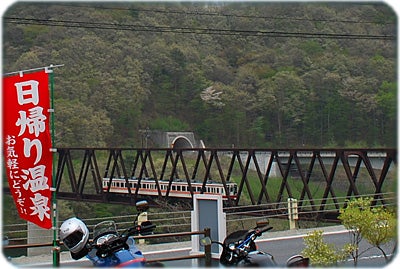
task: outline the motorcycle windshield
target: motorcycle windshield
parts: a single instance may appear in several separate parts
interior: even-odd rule
[[[105,234],[116,234],[117,232],[116,225],[114,221],[110,220],[111,221],[105,221],[101,222],[94,226],[93,232],[93,236],[96,240],[96,238]]]

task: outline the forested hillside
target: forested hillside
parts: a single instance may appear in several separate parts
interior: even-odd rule
[[[3,14],[3,73],[56,64],[65,64],[55,70],[56,146],[141,146],[142,137],[139,130],[147,128],[171,131],[192,131],[209,146],[264,147],[396,147],[397,127],[397,20],[395,12],[383,3],[376,2],[356,3],[330,3],[296,2],[278,3],[258,2],[254,3],[238,2],[161,2],[157,3],[119,2],[17,2]]]

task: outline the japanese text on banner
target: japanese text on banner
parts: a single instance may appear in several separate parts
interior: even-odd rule
[[[51,216],[51,192],[50,188],[52,185],[52,161],[50,127],[49,125],[50,117],[49,112],[50,104],[48,84],[48,74],[44,71],[33,73],[25,74],[21,78],[19,75],[3,78],[3,125],[4,157],[6,164],[6,170],[9,186],[15,202],[20,217],[36,224],[41,227],[48,229],[52,227]]]

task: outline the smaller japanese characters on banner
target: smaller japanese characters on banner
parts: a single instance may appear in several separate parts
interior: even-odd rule
[[[50,118],[49,112],[50,104],[48,81],[48,74],[44,71],[13,76],[3,78],[3,146],[6,165],[6,172],[11,193],[12,193],[20,217],[36,224],[41,227],[48,229],[52,227],[51,214],[51,192],[50,188],[52,185],[52,160],[50,126],[49,124]]]

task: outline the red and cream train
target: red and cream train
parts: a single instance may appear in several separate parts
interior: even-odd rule
[[[237,199],[237,184],[231,182],[225,183],[228,191],[227,194],[222,183],[216,182],[206,183],[204,194],[215,195],[221,195],[224,200],[229,199]],[[134,193],[138,185],[139,178],[129,178],[127,183],[124,178],[112,178],[111,185],[109,192],[116,193],[128,193],[128,184],[131,189],[131,192]],[[169,193],[169,197],[188,198],[192,198],[189,186],[186,180],[176,180],[172,181]],[[138,194],[143,195],[158,196],[158,192],[156,183],[154,179],[141,178]],[[204,183],[195,181],[191,181],[191,187],[193,191],[193,194],[200,194]],[[158,180],[159,185],[162,196],[165,196],[167,192],[169,184],[169,180]],[[103,178],[102,185],[103,191],[107,193],[110,183],[110,178]]]

